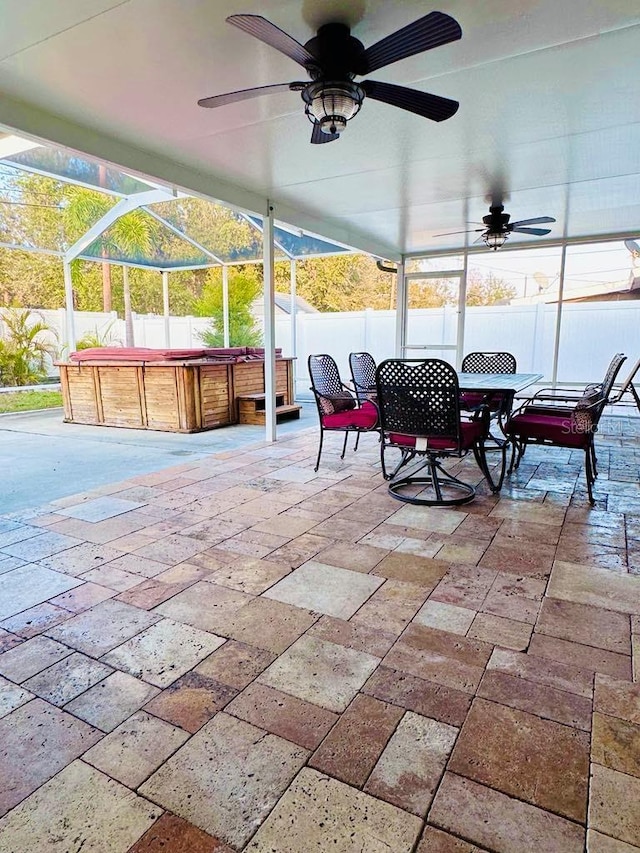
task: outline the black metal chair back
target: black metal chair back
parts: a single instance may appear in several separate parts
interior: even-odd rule
[[[588,386],[585,390],[585,400],[587,400],[590,394],[594,402],[589,406],[593,432],[597,431],[598,424],[608,400],[614,384],[622,365],[626,359],[625,354],[619,353],[612,358],[602,383],[594,386]]]
[[[376,362],[369,352],[352,352],[349,356],[349,364],[355,391],[359,401],[361,403],[375,395],[376,371]]]
[[[310,355],[308,361],[310,378],[313,386],[313,390],[322,395],[330,397],[340,394],[343,390],[343,386],[335,360],[329,354],[320,354],[318,355]]]
[[[440,359],[416,360],[404,360],[392,359],[384,361],[376,370],[376,383],[382,430],[388,432],[416,436],[430,436],[449,439],[460,445],[460,419],[459,388],[457,374],[452,366]]]
[[[463,360],[461,368],[461,372],[475,373],[499,373],[512,374],[516,373],[517,365],[516,359],[511,353],[505,352],[473,352],[466,355]]]
[[[608,399],[618,374],[624,361],[626,360],[626,356],[621,353],[617,353],[612,359],[609,365],[602,384],[603,393],[606,400]]]

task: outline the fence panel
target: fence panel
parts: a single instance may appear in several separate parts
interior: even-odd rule
[[[601,377],[614,352],[624,352],[632,363],[640,354],[637,329],[640,323],[640,302],[639,301],[572,303],[563,305],[558,377],[559,382],[585,383]],[[520,306],[471,306],[466,310],[465,352],[476,350],[508,350],[517,357],[519,371],[540,372],[548,382],[552,375],[557,306],[552,303]],[[395,312],[369,310],[358,312],[297,314],[297,333],[296,393],[301,399],[310,398],[306,363],[309,354],[327,352],[334,355],[344,379],[349,377],[348,356],[351,351],[369,350],[378,362],[395,354]],[[116,345],[125,343],[125,323],[113,313],[75,311],[74,319],[77,340],[89,333],[106,336]],[[198,335],[209,325],[207,318],[185,317],[170,317],[170,344],[176,348],[201,347],[202,342]],[[165,348],[165,324],[162,315],[134,315],[135,345],[156,348]],[[436,345],[444,342],[446,316],[443,309],[416,309],[409,312],[413,329],[430,330],[429,339],[423,342]],[[52,330],[49,340],[65,355],[66,326],[64,310],[34,310]],[[276,318],[276,345],[282,348],[285,355],[291,355],[291,320],[288,315]]]

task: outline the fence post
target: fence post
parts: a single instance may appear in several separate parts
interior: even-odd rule
[[[370,307],[365,309],[364,314],[364,351],[369,352],[371,348],[371,323],[373,311]]]
[[[533,335],[532,344],[531,369],[535,372],[544,372],[544,370],[539,370],[537,362],[540,354],[544,352],[544,325],[545,303],[538,302],[535,307],[534,331]],[[544,366],[540,365],[541,369]]]
[[[56,325],[59,337],[59,342],[62,348],[66,340],[66,311],[64,307],[57,310],[58,318]],[[70,353],[70,349],[66,354],[66,360],[68,360]]]
[[[307,353],[306,329],[306,324],[309,317],[313,317],[315,315],[298,312],[296,319],[296,329],[297,333],[296,352],[296,359],[298,359],[300,353]],[[308,387],[308,382],[307,363],[305,362],[298,366],[295,374],[296,382],[294,386],[294,398],[297,399],[299,394],[299,384],[303,384],[302,393],[306,392]]]

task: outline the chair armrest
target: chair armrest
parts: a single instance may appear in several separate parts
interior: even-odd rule
[[[491,418],[491,412],[490,408],[485,402],[475,407],[471,408],[460,409],[460,414],[463,419],[470,422],[481,421],[484,423],[485,433],[485,438],[489,434]]]
[[[554,389],[542,389],[538,392],[528,399],[535,400],[579,401],[584,395],[584,391],[575,391],[572,389],[557,389],[555,392]]]

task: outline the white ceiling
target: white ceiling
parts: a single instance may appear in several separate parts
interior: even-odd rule
[[[0,124],[113,160],[119,164],[261,212],[268,197],[283,220],[388,256],[462,245],[464,237],[433,238],[436,233],[464,228],[466,220],[479,220],[487,211],[487,191],[500,174],[509,195],[506,208],[514,220],[549,214],[557,219],[551,238],[640,231],[640,5],[637,0],[444,0],[435,7],[456,17],[463,29],[462,40],[378,70],[371,77],[410,86],[460,100],[459,112],[439,125],[369,99],[339,141],[320,146],[309,145],[310,126],[297,93],[273,95],[213,110],[198,108],[197,98],[242,88],[305,78],[305,72],[291,60],[225,23],[226,15],[243,12],[262,14],[303,43],[328,20],[344,20],[366,46],[435,8],[412,0],[272,0],[0,0]]]

